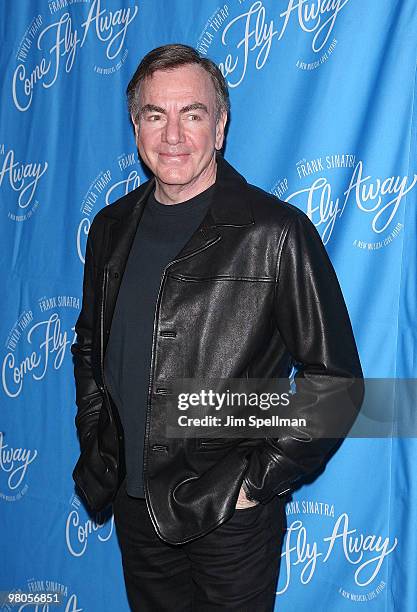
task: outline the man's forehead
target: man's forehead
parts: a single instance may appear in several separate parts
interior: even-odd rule
[[[188,98],[187,102],[190,103],[198,100],[206,104],[213,104],[215,101],[215,90],[210,75],[200,66],[191,64],[177,67],[167,70],[157,70],[150,76],[145,78],[140,87],[141,104],[152,103],[155,97],[166,100],[167,102],[176,101],[182,102]]]

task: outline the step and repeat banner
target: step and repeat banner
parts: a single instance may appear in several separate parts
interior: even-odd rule
[[[349,310],[366,377],[414,378],[417,370],[416,211],[417,180],[414,97],[417,36],[417,4],[412,0],[5,0],[0,3],[0,269],[3,281],[0,332],[2,374],[0,392],[0,589],[60,593],[66,612],[128,610],[118,544],[111,514],[91,515],[75,492],[71,475],[79,450],[74,423],[76,411],[71,346],[81,303],[84,254],[89,227],[97,211],[147,180],[139,161],[125,103],[125,88],[140,60],[151,48],[174,41],[190,44],[219,64],[230,88],[232,109],[224,156],[251,182],[304,210],[317,227],[338,274]],[[416,439],[347,439],[317,480],[299,489],[287,505],[288,529],[284,543],[276,603],[276,610],[325,610],[414,611],[417,607],[417,539],[413,523],[417,514]],[[47,606],[27,606],[28,610],[48,610]]]

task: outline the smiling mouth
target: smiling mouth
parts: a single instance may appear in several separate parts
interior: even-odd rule
[[[159,153],[160,156],[167,157],[184,157],[190,154],[188,153]]]
[[[180,162],[184,161],[189,155],[189,153],[159,153],[160,158],[165,161],[174,161],[176,160]]]

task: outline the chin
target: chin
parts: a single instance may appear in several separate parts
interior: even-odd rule
[[[188,183],[193,179],[191,173],[180,172],[173,169],[169,171],[165,170],[161,172],[156,173],[157,178],[162,182],[166,184],[173,185],[184,185]]]

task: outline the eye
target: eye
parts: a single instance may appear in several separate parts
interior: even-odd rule
[[[147,118],[148,121],[156,121],[160,120],[161,116],[159,115],[157,115],[153,114],[155,115],[149,115]]]
[[[195,114],[191,114],[187,116],[190,121],[199,121],[201,119],[199,115]]]

